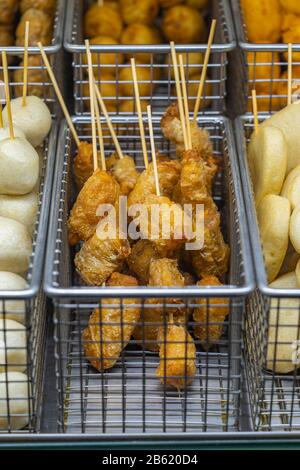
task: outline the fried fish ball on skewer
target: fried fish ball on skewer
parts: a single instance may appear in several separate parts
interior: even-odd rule
[[[89,239],[93,235],[100,220],[100,218],[97,214],[97,210],[100,204],[110,204],[114,205],[118,199],[119,195],[119,185],[109,173],[98,168],[88,180],[81,190],[73,206],[68,220],[69,238],[70,245],[74,245],[80,241],[84,241]]]
[[[85,354],[91,365],[101,372],[114,366],[119,358],[122,351],[126,346],[130,340],[133,331],[137,322],[139,321],[141,309],[139,303],[139,299],[133,298],[126,299],[114,298],[103,299],[104,307],[95,309],[89,320],[88,327],[83,331],[82,338],[83,346]],[[133,277],[114,272],[106,284],[111,287],[137,287],[137,280]]]
[[[165,196],[171,197],[173,192],[174,187],[177,183],[179,179],[181,166],[179,162],[162,156],[158,156],[157,161],[157,166],[161,193]],[[128,197],[128,207],[134,204],[139,204],[143,203],[147,195],[155,194],[156,190],[155,185],[155,180],[153,163],[150,163],[147,168],[138,177],[135,187]]]
[[[165,299],[165,304],[169,305],[168,307],[164,305],[164,299],[155,298],[151,298],[145,302],[141,322],[135,329],[133,334],[135,339],[140,342],[142,346],[146,349],[154,351],[158,350],[157,338],[159,327],[163,325],[165,315],[171,313],[177,323],[186,324],[188,317],[188,312],[182,300],[177,298]],[[177,261],[172,259],[163,258],[161,259],[152,259],[150,263],[149,274],[149,286],[174,287],[184,287],[185,283],[184,278],[179,271]]]
[[[127,196],[134,188],[139,177],[139,173],[137,172],[135,162],[133,158],[125,154],[122,159],[117,158],[116,153],[111,156],[112,159],[116,157],[115,163],[113,165],[111,171],[116,180],[120,186],[120,194]]]
[[[172,387],[178,390],[183,389],[193,381],[196,373],[196,347],[193,339],[184,327],[175,325],[173,322],[168,322],[167,326],[159,328],[158,338],[160,362],[156,374],[159,378],[162,384],[167,387]]]
[[[223,328],[223,324],[229,313],[229,300],[225,298],[200,298],[195,302],[200,306],[193,309],[193,319],[196,324],[194,327],[194,333],[196,337],[200,339],[202,346],[206,350],[218,342],[221,337]],[[222,284],[217,277],[212,275],[213,276],[207,276],[197,283],[197,286],[222,286]]]
[[[169,140],[177,146],[177,153],[180,158],[184,150],[184,143],[182,128],[177,104],[171,104],[166,110],[162,118],[161,123],[162,132],[167,140]],[[200,129],[195,121],[191,121],[190,125],[191,127],[191,131],[192,149],[198,150],[204,160],[208,159],[213,153],[212,144],[210,140],[209,133],[204,129]]]
[[[29,40],[29,46],[37,46],[38,42],[40,42],[45,46],[50,45],[52,40],[53,32],[53,21],[51,17],[43,11],[36,9],[32,8],[25,11],[21,18],[16,30],[16,46],[24,46],[25,30],[26,22],[29,21],[30,23]]]
[[[95,232],[94,235],[83,243],[81,250],[76,254],[74,262],[77,270],[82,279],[87,285],[94,286],[101,286],[114,271],[120,271],[123,266],[126,259],[130,254],[131,249],[127,240],[113,239],[101,240]]]
[[[149,25],[153,24],[158,14],[159,9],[158,0],[120,0],[120,7],[122,16],[124,21],[127,25],[130,24],[137,23]]]

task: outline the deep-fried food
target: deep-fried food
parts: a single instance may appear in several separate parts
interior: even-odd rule
[[[82,339],[85,355],[93,367],[100,371],[113,367],[117,361],[122,351],[128,343],[136,324],[139,320],[140,316],[140,312],[139,299],[132,298],[123,300],[119,298],[110,298],[101,301],[105,306],[95,309],[90,317],[88,326],[83,332]],[[121,286],[124,287],[137,287],[137,280],[133,277],[117,273],[113,273],[107,283],[108,286],[113,287]]]
[[[89,8],[86,13],[84,17],[84,31],[85,37],[92,38],[98,36],[109,36],[115,39],[115,40],[119,40],[122,32],[123,26],[123,22],[120,13],[108,4],[101,5],[101,6],[94,2]]]
[[[127,260],[127,263],[131,272],[135,274],[142,285],[147,285],[149,281],[149,272],[151,260],[160,258],[158,251],[154,243],[148,240],[141,239],[132,248],[131,253]]]
[[[179,162],[175,160],[171,160],[166,157],[157,156],[157,164],[161,194],[168,197],[172,197],[173,190],[179,179],[181,166]],[[128,201],[128,207],[134,204],[140,204],[144,202],[146,197],[151,194],[155,194],[156,191],[155,186],[155,180],[153,166],[151,162],[147,169],[140,174],[133,191],[129,194]]]
[[[200,306],[193,309],[193,319],[196,324],[194,326],[194,332],[196,337],[200,339],[203,348],[207,350],[218,342],[221,337],[223,329],[223,324],[229,313],[229,300],[226,298],[200,298],[195,301]],[[216,276],[207,276],[197,283],[197,286],[221,286],[222,284]]]
[[[159,328],[158,339],[159,347],[160,363],[156,373],[163,385],[173,387],[179,390],[183,389],[193,381],[196,371],[196,347],[193,339],[184,327],[176,325],[172,323],[168,323],[168,326]]]
[[[162,29],[165,36],[169,41],[173,41],[178,44],[202,43],[206,40],[207,32],[203,16],[199,11],[191,7],[184,5],[178,5],[166,10],[165,10],[163,18]]]
[[[137,172],[135,162],[133,158],[125,154],[122,159],[117,158],[115,164],[113,165],[112,172],[113,175],[120,186],[120,194],[127,196],[134,188],[139,177],[139,173]]]
[[[151,25],[155,20],[157,16],[159,9],[158,0],[120,0],[120,7],[122,16],[125,23],[128,24],[138,23],[142,24]]]
[[[120,271],[126,259],[130,253],[130,246],[127,240],[113,239],[101,240],[96,232],[90,239],[83,243],[81,250],[76,254],[74,262],[77,270],[83,280],[87,285],[94,286],[101,286],[113,272]]]
[[[24,13],[21,18],[16,30],[16,46],[24,46],[25,30],[26,23],[28,20],[30,24],[29,37],[29,46],[36,46],[40,42],[45,46],[51,44],[53,31],[53,22],[51,17],[42,11],[37,9],[31,8]]]
[[[99,222],[100,218],[97,214],[97,210],[100,204],[110,204],[114,205],[118,199],[119,195],[119,185],[112,176],[108,173],[99,169],[96,169],[92,176],[87,181],[79,193],[71,211],[68,221],[69,237],[69,241],[71,245],[74,245],[80,241],[88,240],[94,233]]]
[[[147,45],[156,44],[160,44],[162,41],[159,31],[157,28],[138,23],[134,23],[136,24],[131,24],[123,31],[121,39],[121,43],[124,45],[138,45],[149,44]],[[152,54],[144,52],[140,52],[135,54],[136,61],[147,64],[151,64],[151,58]],[[132,52],[126,55],[126,56],[129,61],[132,56]]]
[[[10,25],[14,23],[15,22],[16,12],[17,14],[19,0],[0,0],[0,24],[6,25]]]
[[[57,0],[21,0],[20,3],[20,10],[22,15],[25,11],[26,11],[32,8],[40,10],[51,16],[53,16],[55,12],[57,4]]]
[[[110,52],[104,53],[100,53],[96,52],[92,54],[92,64],[98,66],[93,68],[94,75],[97,80],[99,77],[99,69],[101,66],[101,73],[115,75],[116,71],[116,63],[119,66],[123,64],[124,60],[124,55],[120,53]],[[109,36],[95,36],[90,41],[90,46],[97,45],[113,45],[117,46],[119,44],[117,40]],[[88,65],[87,56],[85,53],[83,57],[83,62],[86,67],[85,70],[88,74]]]
[[[47,80],[45,76],[45,72],[41,68],[41,57],[38,55],[29,55],[28,58],[28,71],[27,69],[28,79],[27,94],[36,96],[41,98],[45,98],[50,91],[50,87],[46,87],[43,85]],[[14,86],[15,96],[17,97],[21,97],[23,92],[23,78],[24,72],[23,70],[24,64],[23,60],[19,67],[13,72],[14,82],[19,84]]]
[[[93,174],[93,145],[86,141],[81,141],[74,159],[73,166],[73,171],[77,186],[81,189],[87,181]]]

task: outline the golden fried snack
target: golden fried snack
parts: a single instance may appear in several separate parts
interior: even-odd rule
[[[13,33],[11,29],[6,26],[4,26],[0,24],[0,47],[9,47],[14,46],[14,42],[15,42]],[[7,55],[8,64],[9,64],[13,63],[14,59],[14,57],[9,55],[8,57]],[[0,66],[2,63],[2,57],[0,57]],[[4,77],[0,78],[3,79],[3,78]]]
[[[119,185],[111,175],[105,171],[98,169],[96,169],[91,177],[87,180],[76,199],[72,209],[68,220],[69,238],[70,245],[74,245],[80,241],[87,240],[93,235],[100,220],[100,218],[97,214],[97,210],[100,204],[110,204],[114,205],[118,199],[119,195]]]
[[[162,8],[169,8],[182,3],[186,3],[185,2],[184,0],[158,0],[159,4]]]
[[[130,340],[133,331],[137,322],[139,321],[141,309],[139,305],[139,299],[131,298],[123,300],[119,298],[110,298],[101,300],[105,306],[95,309],[90,317],[87,328],[83,331],[82,338],[83,346],[85,355],[93,367],[94,367],[100,372],[106,369],[113,367],[117,361],[122,351],[126,346]],[[136,278],[118,273],[113,273],[106,284],[111,287],[134,287],[138,286]]]
[[[247,56],[249,79],[251,83],[252,88],[256,89],[257,93],[261,93],[270,94],[270,81],[275,80],[280,78],[281,69],[280,64],[281,60],[278,52],[260,51],[262,52],[248,52]],[[268,43],[265,41],[260,41],[261,44]]]
[[[189,76],[189,80],[187,84],[187,89],[189,109],[193,110],[195,106],[198,93],[199,84],[200,80],[200,74]],[[212,103],[212,96],[214,95],[213,90],[213,86],[211,82],[208,77],[205,83],[203,93],[203,98],[201,99],[200,106],[199,110],[210,107]]]
[[[166,327],[160,327],[158,335],[159,350],[160,362],[156,374],[159,378],[162,384],[167,387],[173,387],[179,391],[184,388],[192,382],[196,373],[196,347],[193,339],[184,327],[175,325],[175,324],[169,322]]]
[[[6,25],[10,25],[14,23],[16,18],[16,14],[18,9],[19,0],[0,0],[0,24]]]
[[[43,85],[46,82],[50,82],[47,76],[43,70],[41,70],[41,57],[38,55],[29,55],[28,58],[28,81],[27,94],[37,96],[41,98],[45,98],[45,95],[50,94],[50,87]],[[15,83],[20,83],[20,85],[14,85],[15,96],[18,97],[22,96],[23,90],[23,73],[24,73],[22,68],[24,65],[23,61],[22,61],[19,68],[14,71],[13,75]]]
[[[160,188],[162,195],[170,197],[172,196],[173,190],[179,179],[181,166],[179,162],[175,160],[170,160],[168,157],[157,157],[157,165],[159,178]],[[144,202],[147,195],[154,194],[156,193],[153,165],[151,162],[146,169],[140,174],[133,191],[129,194],[128,201],[128,207],[135,204],[140,204]]]
[[[186,0],[185,2],[187,5],[197,9],[202,10],[208,5],[209,1],[210,0]]]
[[[101,73],[100,78],[101,82],[97,84],[102,97],[104,101],[108,112],[115,112],[117,104],[116,91],[116,85],[115,76],[104,73]],[[83,84],[82,89],[84,100],[84,104],[87,110],[90,110],[90,98],[89,83],[87,82]]]
[[[186,52],[182,54],[184,67],[186,65],[188,71],[189,79],[190,81],[192,76],[198,76],[200,77],[202,66],[204,59],[203,53],[199,52]],[[171,56],[166,55],[165,64],[169,67],[165,69],[165,74],[170,76],[173,80],[175,79],[174,72],[174,68],[172,62]]]
[[[285,11],[299,15],[300,15],[300,5],[298,1],[299,0],[279,0],[282,7]]]
[[[279,0],[241,0],[241,5],[246,26],[247,32],[247,37],[250,42],[256,42],[265,41],[269,43],[277,43],[280,38],[281,16],[280,5]]]
[[[97,65],[99,67],[93,67],[94,76],[97,78],[100,76],[98,68],[101,67],[101,74],[110,75],[110,74],[114,75],[116,71],[116,64],[121,65],[124,63],[124,55],[120,53],[108,52],[103,53],[94,52],[92,55],[92,61],[93,65]],[[118,41],[111,37],[102,35],[103,36],[96,36],[90,40],[90,45],[119,45]],[[86,67],[85,71],[88,75],[88,66],[87,57],[85,53],[83,56],[83,63]]]
[[[120,0],[120,6],[121,14],[126,25],[137,23],[149,25],[153,24],[158,14],[159,8],[158,0]]]
[[[125,154],[122,159],[116,158],[115,162],[111,170],[113,175],[120,186],[120,194],[126,196],[132,191],[136,184],[139,174],[136,169],[135,162],[133,158]],[[116,154],[112,155],[117,157]]]
[[[39,41],[45,46],[50,45],[52,40],[53,30],[53,22],[51,17],[45,13],[43,11],[31,8],[24,13],[21,18],[16,30],[16,46],[24,46],[25,32],[25,26],[27,21],[31,22],[30,23],[29,40],[29,46],[36,46]]]
[[[85,37],[92,38],[98,36],[108,36],[113,38],[116,40],[120,39],[123,28],[123,22],[120,13],[107,3],[101,6],[94,2],[89,8],[85,14],[84,19],[84,31]]]
[[[136,65],[136,72],[139,89],[140,97],[143,98],[148,98],[151,94],[154,88],[153,77],[151,68],[148,66],[141,66],[138,62]],[[132,71],[130,66],[120,69],[119,78],[119,83],[120,91],[122,96],[134,97],[134,89],[132,79]]]
[[[111,275],[115,271],[120,271],[124,264],[130,253],[130,246],[127,240],[113,239],[101,240],[95,232],[94,235],[83,243],[81,250],[76,255],[74,260],[75,266],[82,279],[87,285],[94,286],[101,286]]]
[[[85,141],[81,141],[74,159],[73,166],[73,171],[76,183],[78,188],[81,189],[89,178],[93,175],[93,147],[91,143]]]
[[[129,268],[132,273],[136,275],[139,281],[143,285],[147,285],[149,281],[149,272],[151,260],[157,259],[161,258],[154,243],[148,240],[141,239],[137,243],[133,245],[130,256],[128,257],[127,262]]]
[[[134,23],[129,25],[123,32],[121,39],[121,44],[126,45],[145,45],[160,44],[162,41],[161,36],[157,28],[138,23]],[[137,61],[142,63],[151,64],[151,53],[137,53],[133,55]],[[127,60],[130,60],[132,56],[132,53],[126,54]]]
[[[183,325],[187,324],[189,312],[181,299],[177,298],[150,298],[145,301],[141,320],[141,324],[136,326],[133,334],[135,339],[141,343],[142,347],[154,351],[158,351],[157,337],[159,328],[163,325],[167,314],[172,314],[175,321]],[[178,270],[178,264],[176,260],[165,258],[157,259],[153,258],[150,260],[149,275],[149,286],[156,287],[184,287],[185,283],[185,279]]]
[[[201,154],[196,150],[183,151],[181,173],[179,183],[182,204],[195,203],[199,204],[206,203],[211,204],[211,196],[213,180],[217,172],[218,168],[216,160],[212,154],[207,160],[201,159]]]
[[[203,348],[207,350],[218,342],[222,336],[223,324],[229,313],[229,299],[225,298],[200,298],[195,301],[200,306],[193,309],[193,319],[196,324],[194,327],[194,333],[196,337],[200,339]],[[197,286],[222,286],[222,284],[216,276],[207,276],[197,283]]]
[[[196,284],[196,280],[194,276],[188,272],[183,272],[182,274],[184,278],[185,286],[191,286]]]
[[[21,0],[20,3],[20,8],[21,14],[26,13],[24,12],[32,8],[37,9],[42,11],[50,16],[54,16],[56,9],[57,4],[57,0]]]
[[[202,43],[205,42],[207,35],[207,31],[203,16],[201,14],[198,10],[185,5],[177,5],[165,11],[163,16],[162,29],[165,36],[169,41],[173,41],[178,44]]]
[[[285,43],[300,43],[300,15],[288,14],[284,16],[282,24],[282,41]],[[300,62],[300,52],[292,51],[292,58],[293,62]],[[287,61],[288,59],[288,52],[284,52],[284,56]]]
[[[169,140],[177,146],[177,155],[181,157],[184,150],[183,137],[182,129],[179,114],[178,108],[177,104],[171,104],[166,110],[163,116],[161,121],[161,125],[162,131],[166,139]],[[191,127],[192,149],[198,150],[204,160],[210,157],[213,153],[213,149],[209,134],[205,129],[200,129],[196,123],[193,120],[191,123]]]
[[[127,113],[132,114],[137,112],[136,107],[135,100],[131,100],[127,99],[129,100],[122,101],[120,105],[119,106],[119,112],[122,113]],[[142,114],[147,112],[148,101],[142,100],[140,101],[141,107]]]

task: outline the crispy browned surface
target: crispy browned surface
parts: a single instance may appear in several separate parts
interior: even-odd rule
[[[145,302],[141,320],[142,324],[137,326],[134,332],[134,338],[142,343],[141,346],[154,351],[158,351],[157,338],[159,327],[163,325],[167,314],[172,314],[174,319],[178,323],[185,324],[188,320],[188,312],[183,303],[182,299],[176,298],[158,299],[147,299]],[[184,277],[181,274],[178,269],[177,261],[172,259],[162,258],[164,259],[152,259],[150,264],[149,275],[149,286],[162,287],[183,287],[185,283]]]
[[[202,159],[200,152],[196,150],[189,150],[182,153],[182,165],[180,179],[180,185],[183,196],[183,202],[190,202],[205,203],[211,195],[212,189],[212,184],[218,168],[213,155],[206,160]]]
[[[119,271],[122,267],[123,263],[130,253],[130,247],[128,241],[119,239],[113,240],[100,240],[95,232],[95,234],[83,244],[81,250],[76,255],[74,260],[76,268],[84,282],[88,285],[95,286],[101,286],[114,271]]]
[[[94,233],[100,218],[96,213],[100,204],[115,204],[119,195],[119,186],[113,177],[108,173],[99,169],[96,169],[92,176],[88,180],[82,188],[72,209],[68,220],[69,238],[70,244],[73,245],[76,241],[80,240],[84,241],[90,238]]]
[[[183,389],[193,381],[196,371],[196,348],[193,339],[187,331],[181,326],[174,325],[169,323],[166,328],[162,326],[159,330],[158,336],[160,363],[156,373],[163,385],[176,388],[178,390]]]
[[[142,285],[147,285],[149,280],[149,273],[150,263],[152,259],[156,259],[160,257],[158,252],[154,243],[148,240],[139,240],[132,248],[131,253],[127,260],[127,263],[130,269],[137,277]]]
[[[41,10],[48,14],[48,15],[53,16],[55,12],[56,8],[57,0],[21,0],[20,3],[20,10],[22,15],[27,9],[33,8]]]
[[[133,158],[129,156],[125,155],[122,159],[117,159],[113,167],[112,171],[115,178],[120,186],[120,191],[121,195],[128,195],[134,188],[136,184],[139,174],[136,169],[135,163]]]
[[[201,340],[204,349],[208,349],[219,341],[222,334],[223,324],[225,319],[229,313],[229,300],[226,298],[199,298],[195,303],[199,304],[199,307],[195,308],[193,312],[193,316],[194,322],[200,323],[203,325],[195,325],[194,330],[195,336]],[[198,286],[221,286],[222,284],[216,276],[207,276],[197,283]]]
[[[161,194],[168,197],[172,195],[174,187],[177,183],[179,179],[181,166],[179,162],[174,160],[171,160],[165,157],[159,157],[157,164]],[[140,174],[133,190],[129,195],[128,200],[128,207],[134,204],[139,204],[143,203],[148,195],[156,193],[154,173],[152,163],[150,163],[147,169]]]
[[[45,46],[51,44],[53,31],[53,19],[48,15],[42,11],[37,9],[31,8],[24,13],[21,18],[16,30],[16,46],[24,46],[25,30],[26,21],[30,21],[29,40],[29,46],[36,46],[39,41]]]
[[[7,25],[9,25],[14,23],[16,18],[15,17],[17,12],[19,0],[0,0],[0,24]]]
[[[73,170],[77,186],[81,189],[89,178],[93,175],[93,148],[92,144],[86,141],[81,141],[74,159],[73,166]]]
[[[88,326],[83,332],[82,336],[84,352],[91,365],[100,371],[113,367],[118,359],[122,351],[128,343],[137,322],[139,321],[140,313],[139,299],[119,299],[109,298],[102,301],[104,306],[100,309],[95,309],[92,314],[89,320]],[[137,287],[137,282],[135,278],[117,273],[113,273],[108,282],[109,286]]]
[[[99,6],[97,3],[93,3],[88,9],[84,16],[84,33],[85,37],[92,38],[98,36],[109,36],[119,41],[122,31],[123,27],[122,19],[120,13],[108,4],[108,5]]]

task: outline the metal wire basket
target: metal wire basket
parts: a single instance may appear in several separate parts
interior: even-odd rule
[[[26,279],[27,287],[20,291],[0,291],[0,311],[1,325],[0,340],[1,360],[0,368],[1,372],[0,381],[1,394],[0,399],[0,433],[19,433],[38,432],[40,424],[40,411],[42,394],[44,357],[46,336],[45,332],[46,318],[46,302],[44,294],[40,289],[45,252],[49,211],[57,136],[57,123],[53,121],[51,132],[40,151],[40,185],[38,191],[39,196],[37,218],[33,233],[32,253]],[[10,336],[15,333],[20,337],[15,343]],[[16,371],[22,374],[13,378],[10,374]],[[14,325],[10,324],[11,319],[18,323]],[[15,332],[11,328],[16,328]]]
[[[74,196],[74,187],[72,175],[72,158],[75,148],[68,128],[64,122],[61,127],[54,193],[60,196],[53,202],[45,276],[45,291],[54,301],[55,348],[58,401],[58,431],[66,433],[134,434],[143,433],[197,433],[215,431],[227,432],[239,429],[241,382],[241,328],[246,295],[253,289],[251,262],[237,169],[233,154],[233,143],[230,125],[224,117],[206,117],[199,121],[209,132],[213,141],[215,155],[219,158],[223,171],[219,173],[214,188],[214,197],[223,215],[224,232],[231,247],[231,257],[230,270],[224,286],[214,288],[196,287],[173,288],[137,287],[107,287],[95,288],[82,286],[75,273],[73,262],[74,252],[68,245],[66,221]],[[207,350],[200,339],[194,339],[197,348],[194,380],[189,386],[189,372],[182,373],[181,379],[186,386],[180,391],[170,389],[164,381],[165,373],[161,368],[163,383],[154,375],[159,362],[158,353],[151,351],[150,341],[144,330],[147,326],[164,328],[165,321],[154,315],[156,311],[174,312],[174,320],[177,325],[175,300],[183,307],[192,308],[203,302],[208,315],[203,323],[185,317],[183,325],[191,334],[194,327],[214,326],[224,333]],[[102,372],[97,371],[89,365],[87,347],[101,345],[101,341],[85,339],[81,332],[87,327],[91,311],[97,306],[100,312],[107,312],[108,303],[111,309],[118,309],[121,320],[121,336],[125,345],[114,367]],[[114,122],[123,151],[134,156],[138,168],[144,167],[136,118],[115,117]],[[125,329],[130,325],[126,309],[131,298],[141,310],[141,318],[136,322],[140,329],[140,336],[130,340]],[[154,130],[157,150],[169,155],[173,150],[161,134],[159,120],[154,118]],[[75,122],[80,139],[90,140],[89,120],[76,117]],[[225,306],[231,314],[223,321],[208,316],[214,312],[218,313]],[[157,302],[152,308],[154,320],[145,319],[151,298],[155,298]],[[187,361],[186,342],[182,338],[177,341],[183,348],[181,360]],[[108,155],[112,150],[110,141],[107,137],[105,148]],[[105,329],[105,321],[98,323],[96,318],[94,325]],[[109,341],[111,346],[120,340],[120,335],[119,340]],[[111,319],[106,327],[115,325]]]
[[[113,113],[132,113],[133,99],[134,97],[129,59],[133,57],[139,62],[143,56],[142,63],[137,66],[138,78],[140,89],[141,99],[151,104],[153,113],[161,113],[171,100],[175,100],[176,96],[174,78],[172,74],[172,63],[169,45],[143,46],[92,46],[95,79],[99,85],[109,111]],[[228,2],[221,0],[212,0],[212,16],[217,19],[218,23],[215,42],[212,47],[211,58],[208,70],[208,77],[203,96],[204,109],[208,112],[221,112],[225,110],[226,83],[227,74],[226,70],[228,52],[235,47],[232,21]],[[89,114],[89,101],[87,67],[85,56],[85,50],[82,26],[83,13],[88,5],[86,1],[77,0],[69,3],[64,44],[65,48],[73,54],[75,113],[79,115]],[[195,102],[202,66],[201,53],[205,52],[206,44],[194,45],[176,45],[177,52],[183,54],[187,79],[187,86],[191,105]]]
[[[235,116],[248,113],[252,113],[252,102],[251,93],[254,88],[257,92],[258,108],[259,113],[274,113],[287,105],[287,64],[288,44],[258,44],[249,42],[247,35],[247,31],[241,7],[240,0],[231,0],[232,9],[238,43],[239,47],[232,54],[230,69],[228,88],[229,100]],[[296,60],[299,56],[300,44],[293,44],[293,53],[295,53],[293,64],[294,77],[293,92],[296,97],[299,93],[299,71],[294,67],[299,67],[300,62]],[[237,83],[241,84],[239,88],[235,87]]]
[[[242,181],[250,233],[251,242],[258,288],[249,298],[247,302],[246,318],[244,335],[245,349],[245,366],[252,419],[254,430],[267,431],[299,431],[300,425],[299,387],[300,381],[299,358],[300,312],[300,290],[270,288],[267,281],[252,189],[247,163],[246,145],[254,128],[253,117],[245,116],[236,120],[235,128]],[[266,116],[260,118],[264,120]]]

